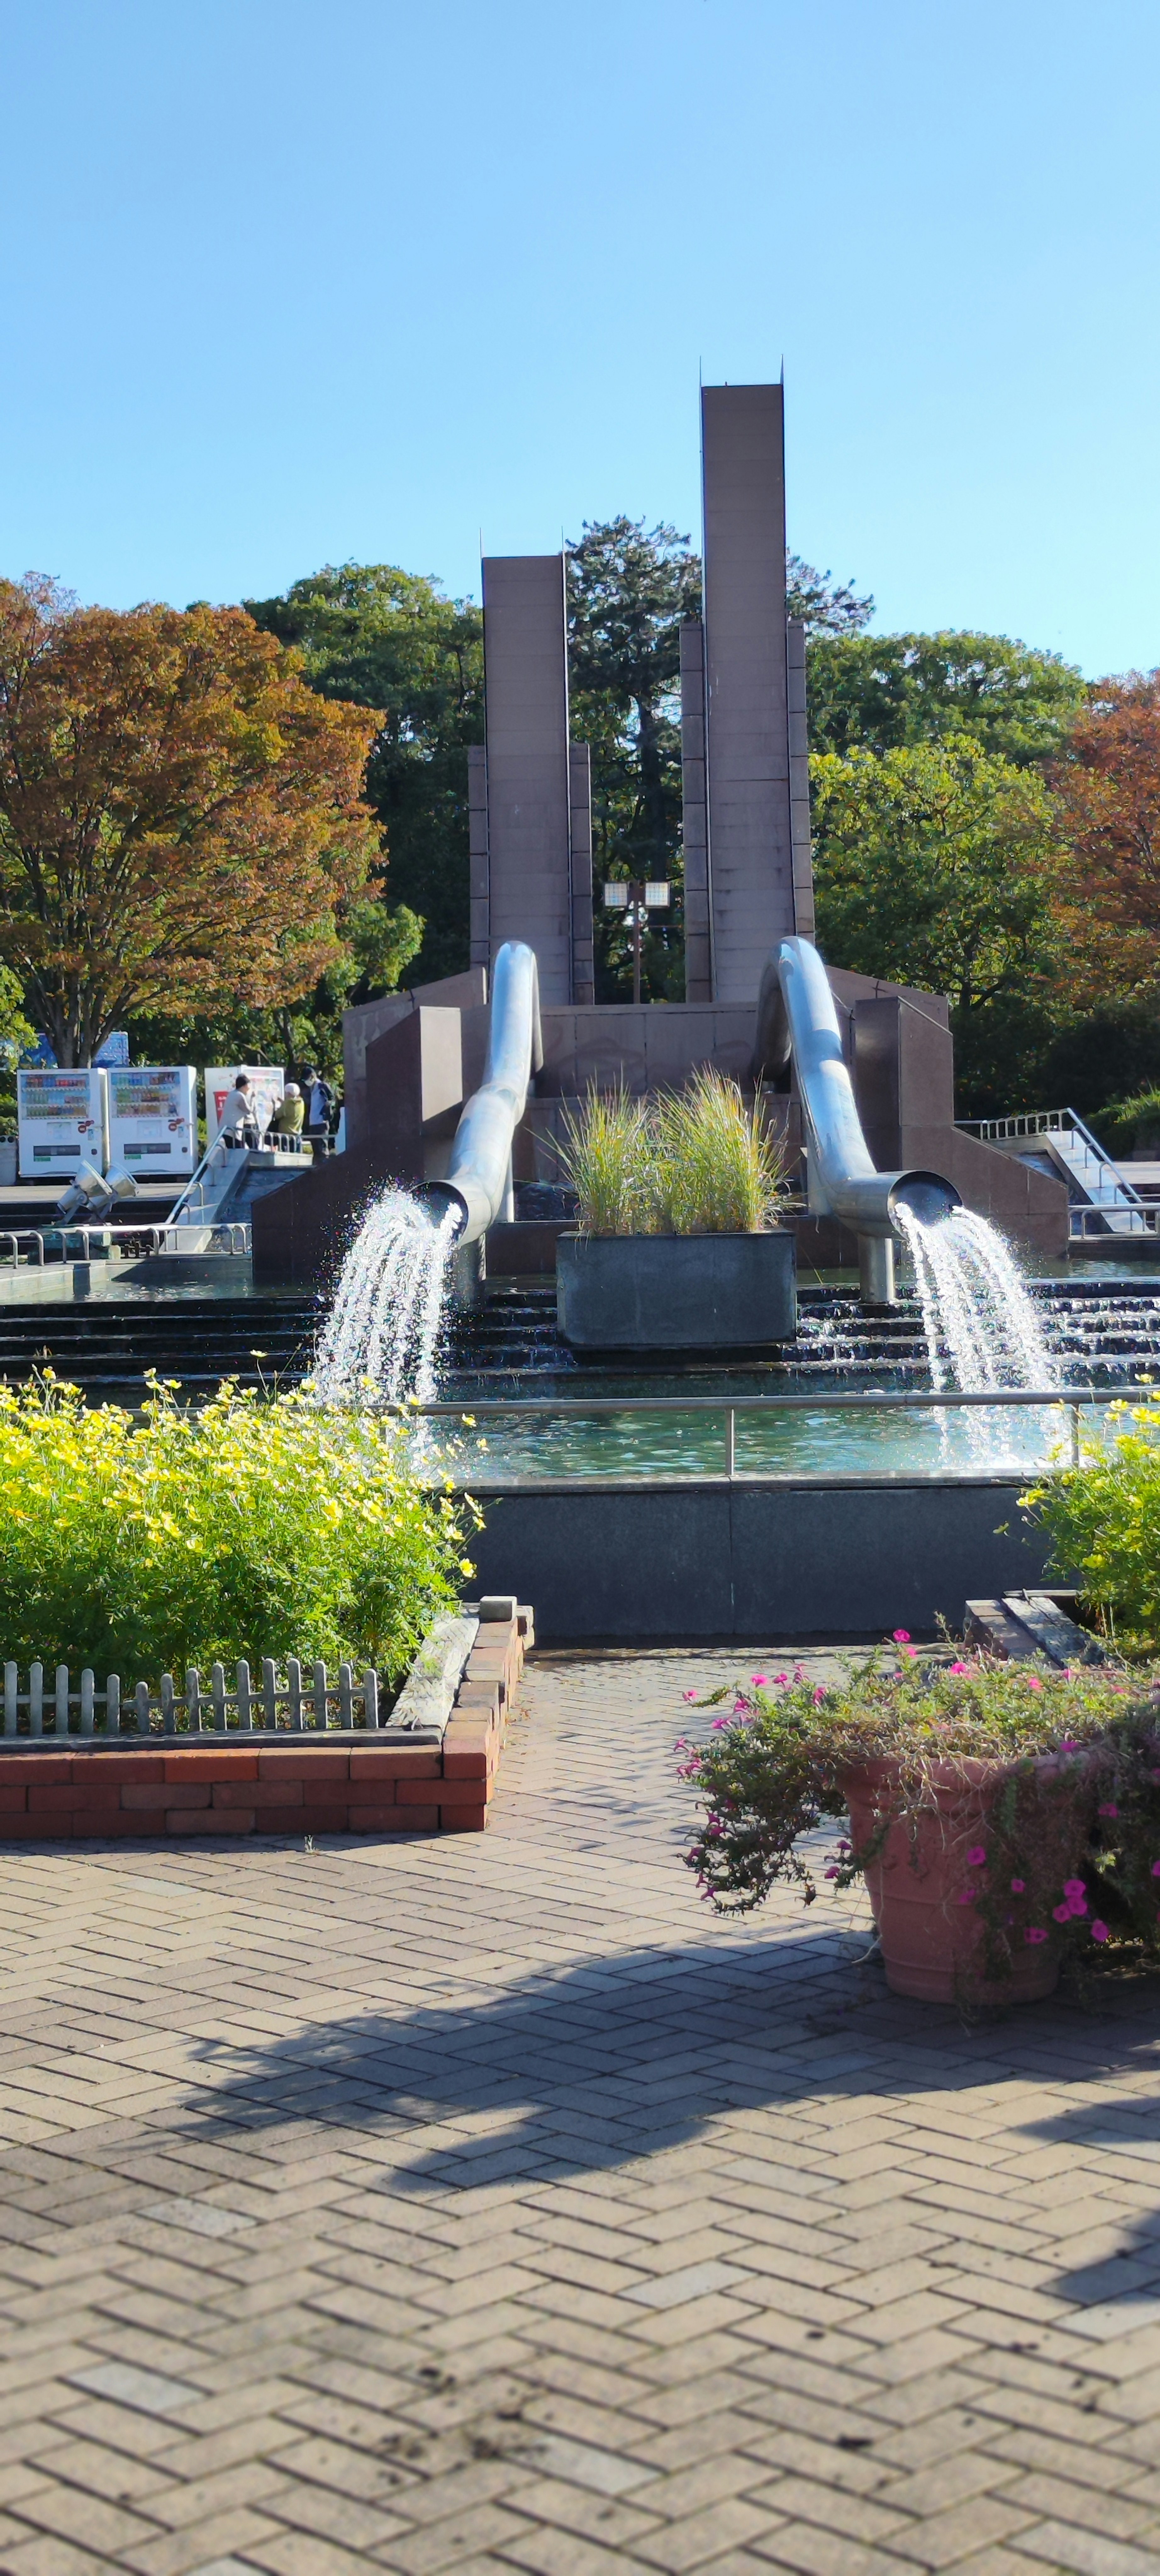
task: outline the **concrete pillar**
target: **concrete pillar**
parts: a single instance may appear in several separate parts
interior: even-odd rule
[[[489,924],[489,883],[487,797],[487,756],[484,746],[470,746],[468,750],[469,879],[470,883],[470,964],[488,970],[490,965]]]
[[[802,620],[790,620],[787,627],[787,687],[791,830],[795,927],[798,934],[813,941],[815,924],[810,807],[806,677],[806,630]]]
[[[755,1003],[763,963],[775,941],[795,930],[793,846],[790,800],[785,573],[785,516],[782,388],[776,385],[702,388],[702,418],[708,847],[715,1001]]]
[[[509,938],[526,941],[537,953],[541,1001],[548,1007],[568,1004],[572,998],[572,941],[565,567],[562,555],[484,559],[483,588],[486,689],[487,832],[490,959]]]
[[[575,742],[569,745],[569,800],[571,867],[572,997],[578,1005],[594,1002],[594,964],[591,774],[590,746]]]
[[[704,665],[704,629],[699,618],[682,622],[680,633],[682,777],[682,831],[684,878],[685,996],[688,1003],[708,1003],[713,997],[706,776]]]

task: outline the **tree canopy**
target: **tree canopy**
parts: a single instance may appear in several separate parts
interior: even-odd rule
[[[952,744],[966,740],[1017,765],[1042,764],[1056,755],[1086,700],[1085,684],[1078,670],[1053,654],[1036,650],[1003,636],[965,631],[878,636],[821,629],[815,629],[808,647],[807,702],[811,749],[844,754],[858,745],[880,753],[925,742]]]
[[[281,596],[244,604],[259,627],[300,650],[304,677],[321,695],[373,709],[377,716],[364,791],[385,832],[392,899],[421,919],[423,941],[410,960],[416,982],[457,972],[467,964],[469,924],[467,746],[483,741],[482,611],[472,602],[448,598],[437,581],[390,566],[347,563],[298,580]]]
[[[0,948],[62,1065],[87,1064],[108,1031],[136,1009],[207,1005],[224,992],[257,1005],[307,990],[338,954],[334,912],[360,888],[377,848],[377,832],[359,793],[371,723],[358,708],[328,704],[305,684],[295,661],[238,609],[142,607],[127,613],[78,608],[51,583],[31,578],[22,585],[0,582]]]
[[[974,1075],[987,1058],[987,1024],[1006,1023],[1013,1008],[1038,1007],[1053,990],[1061,941],[1050,898],[1056,846],[1051,796],[1040,775],[962,741],[955,747],[925,744],[878,753],[860,746],[845,756],[818,754],[811,759],[818,942],[829,963],[949,995],[965,1065]]]
[[[1160,980],[1160,671],[1097,682],[1053,773],[1066,852],[1061,879],[1061,891],[1080,975],[1094,1000],[1105,995],[1110,984],[1124,993],[1156,988]]]

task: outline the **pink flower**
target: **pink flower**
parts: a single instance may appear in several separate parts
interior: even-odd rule
[[[1025,1931],[1025,1942],[1029,1944],[1039,1944],[1047,1940],[1048,1936],[1046,1929],[1038,1927],[1027,1927]]]
[[[1112,1802],[1099,1805],[1098,1813],[1101,1817],[1112,1818],[1117,1818],[1119,1813],[1118,1806]]]
[[[1025,1883],[1021,1878],[1013,1877],[1011,1881],[1011,1889],[1012,1893],[1019,1895],[1025,1892]]]
[[[1028,1686],[1030,1689],[1038,1691],[1042,1688],[1042,1681],[1037,1675],[1030,1675],[1026,1677]]]
[[[716,1717],[712,1722],[712,1730],[715,1731],[728,1728],[730,1721],[727,1717]]]
[[[953,1662],[948,1668],[951,1674],[955,1674],[960,1675],[968,1672],[970,1668],[965,1662]]]
[[[688,1689],[683,1692],[682,1697],[685,1702],[691,1702],[696,1699],[697,1694],[695,1689]]]
[[[977,1891],[973,1888],[968,1887],[960,1892],[959,1899],[960,1904],[967,1905],[974,1903]]]
[[[1086,1882],[1077,1878],[1073,1878],[1064,1882],[1063,1891],[1064,1895],[1070,1899],[1086,1895]]]
[[[981,1845],[974,1845],[966,1854],[967,1865],[972,1868],[981,1868],[986,1866],[986,1854],[985,1847]]]
[[[824,1875],[827,1880],[832,1880],[837,1878],[840,1874],[839,1868],[835,1865],[831,1865],[826,1868]]]
[[[1086,1897],[1072,1897],[1068,1901],[1068,1911],[1071,1916],[1078,1918],[1087,1914],[1087,1904]]]
[[[1101,1943],[1106,1941],[1109,1936],[1107,1925],[1101,1920],[1096,1919],[1091,1922],[1091,1933],[1094,1940]]]
[[[1151,1866],[1151,1874],[1155,1877],[1160,1877],[1160,1859],[1156,1859]]]
[[[1071,1913],[1071,1906],[1065,1902],[1053,1909],[1054,1919],[1058,1922],[1063,1923],[1067,1922]]]
[[[763,1674],[755,1674],[751,1676],[751,1682],[753,1687],[768,1687],[768,1677]]]
[[[918,1650],[912,1645],[903,1645],[900,1650],[903,1655],[912,1660],[917,1659]]]
[[[823,1705],[827,1696],[826,1688],[818,1684],[813,1691],[813,1705],[817,1708]]]
[[[892,1633],[893,1642],[901,1645],[910,1643],[910,1633],[899,1628]]]

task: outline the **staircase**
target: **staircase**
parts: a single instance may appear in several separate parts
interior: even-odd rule
[[[1071,1234],[1074,1241],[1109,1235],[1134,1238],[1155,1232],[1138,1194],[1075,1111],[1066,1109],[983,1120],[958,1122],[985,1143],[1039,1169],[1055,1172],[1066,1181],[1071,1203]]]
[[[835,1289],[806,1289],[799,1296],[799,1331],[793,1343],[723,1358],[714,1353],[575,1356],[558,1336],[553,1285],[533,1283],[494,1287],[478,1311],[451,1317],[441,1364],[441,1392],[452,1401],[534,1395],[580,1403],[585,1395],[646,1392],[660,1380],[680,1379],[694,1392],[898,1388],[925,1386],[928,1366],[917,1303],[866,1316],[856,1297]],[[104,1296],[81,1305],[0,1307],[0,1376],[15,1384],[46,1368],[83,1387],[90,1400],[140,1404],[150,1370],[197,1400],[230,1376],[246,1387],[297,1385],[309,1372],[323,1302],[311,1294],[208,1294],[176,1288],[163,1293]],[[1065,1279],[1029,1283],[1062,1375],[1069,1383],[1109,1386],[1160,1373],[1160,1280],[1132,1283]]]
[[[219,1296],[177,1289],[153,1296],[100,1297],[87,1304],[0,1306],[0,1377],[17,1384],[50,1366],[57,1377],[80,1385],[91,1400],[139,1405],[146,1394],[148,1373],[176,1380],[183,1395],[206,1396],[230,1376],[246,1387],[295,1384],[308,1371],[320,1302],[311,1294]]]

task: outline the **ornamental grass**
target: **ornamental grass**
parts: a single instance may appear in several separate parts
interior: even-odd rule
[[[393,1681],[405,1671],[433,1614],[454,1599],[472,1567],[465,1554],[464,1524],[478,1519],[470,1502],[420,1484],[408,1460],[407,1433],[377,1417],[328,1412],[296,1394],[269,1397],[228,1385],[197,1411],[177,1405],[171,1388],[154,1380],[140,1416],[109,1404],[88,1410],[78,1389],[48,1378],[23,1390],[0,1389],[0,1655],[25,1668],[34,1660],[157,1683],[162,1673],[272,1657],[372,1665]]]
[[[698,1705],[733,1704],[700,1745],[680,1740],[681,1776],[694,1785],[703,1814],[686,1859],[716,1911],[751,1911],[780,1880],[797,1885],[806,1904],[816,1901],[819,1877],[845,1889],[878,1857],[890,1826],[945,1812],[947,1784],[977,1797],[982,1764],[993,1773],[984,1798],[985,1824],[970,1850],[960,1902],[974,1904],[988,1931],[988,1973],[1001,1974],[1021,1945],[1130,1942],[1160,1951],[1160,1682],[1154,1673],[1131,1679],[1116,1666],[1030,1667],[963,1651],[935,1664],[897,1631],[897,1658],[880,1650],[834,1685],[813,1683],[802,1666],[752,1678]],[[860,1850],[838,1835],[821,1860],[800,1839],[847,1817],[851,1776],[870,1763],[890,1766],[874,1839]],[[1079,1872],[1057,1879],[1057,1800],[1079,1798],[1085,1812],[1086,1854]]]
[[[664,1094],[652,1102],[630,1095],[623,1087],[606,1094],[591,1086],[578,1117],[566,1113],[563,1138],[557,1149],[564,1174],[577,1195],[579,1230],[598,1237],[664,1233],[684,1235],[762,1231],[774,1223],[785,1170],[784,1147],[769,1127],[759,1103],[747,1104],[738,1084],[709,1066],[698,1068],[681,1094]]]

